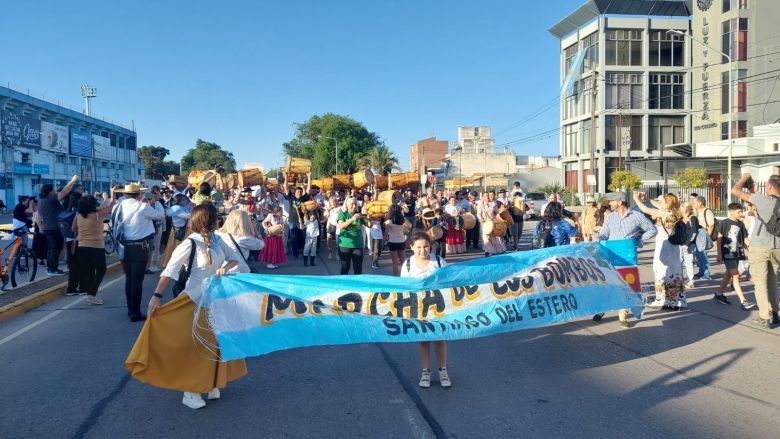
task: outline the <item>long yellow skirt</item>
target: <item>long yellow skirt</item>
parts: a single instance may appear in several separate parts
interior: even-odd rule
[[[195,339],[192,333],[194,313],[197,307],[185,292],[174,299],[159,308],[156,315],[147,319],[125,363],[126,369],[139,381],[159,387],[174,390],[198,393],[205,393],[215,388],[224,388],[228,382],[241,378],[247,373],[245,360],[222,362],[208,349]],[[199,317],[197,332],[199,336],[209,341],[213,346],[217,345],[214,334],[209,330],[206,311],[202,310]]]

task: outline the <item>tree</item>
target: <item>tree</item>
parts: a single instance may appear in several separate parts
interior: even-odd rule
[[[168,149],[163,147],[150,145],[138,148],[138,155],[139,159],[144,166],[144,174],[147,179],[164,180],[170,175],[179,173],[179,165],[176,161],[164,160],[171,153]]]
[[[623,189],[630,190],[635,190],[641,188],[641,179],[639,176],[628,171],[614,171],[611,175],[611,182],[608,187],[609,190],[615,191]]]
[[[383,145],[379,145],[371,149],[365,157],[361,157],[357,163],[360,168],[369,168],[375,175],[386,175],[393,171],[400,171],[399,160],[387,146]]]
[[[706,175],[704,168],[686,168],[677,172],[673,175],[673,179],[677,182],[681,189],[705,188],[711,184],[711,180]]]
[[[559,194],[559,199],[565,203],[569,205],[580,206],[581,202],[578,196],[574,195],[571,190],[564,187],[558,183],[553,183],[551,184],[547,184],[543,186],[538,187],[534,190],[537,192],[542,192],[549,196],[551,194],[555,193]]]
[[[204,170],[215,169],[216,166],[221,165],[228,172],[234,172],[236,167],[235,159],[232,152],[223,150],[218,144],[197,139],[195,147],[191,149],[182,157],[181,164],[183,175],[188,175],[193,170],[203,169]]]
[[[384,146],[383,142],[377,134],[369,131],[363,124],[346,116],[328,113],[321,116],[315,115],[309,118],[306,122],[298,124],[294,138],[283,144],[283,150],[288,156],[308,159],[312,161],[312,173],[315,178],[332,176],[337,173],[342,174],[355,173],[358,169],[358,159],[367,156],[370,150],[379,146]],[[336,141],[338,145],[338,157],[336,153]]]

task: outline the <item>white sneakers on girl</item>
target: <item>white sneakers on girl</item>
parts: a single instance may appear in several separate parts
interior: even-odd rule
[[[219,399],[221,395],[220,393],[220,389],[215,387],[215,388],[210,391],[207,396],[207,399],[210,400],[214,400]]]
[[[192,409],[198,409],[202,408],[206,406],[206,402],[202,398],[201,394],[198,393],[184,392],[182,402],[182,404]]]

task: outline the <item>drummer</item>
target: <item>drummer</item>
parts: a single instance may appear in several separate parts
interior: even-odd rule
[[[483,244],[483,249],[486,257],[496,254],[503,253],[504,249],[502,241],[500,237],[492,236],[489,230],[496,218],[497,212],[494,192],[491,200],[491,194],[486,191],[484,191],[477,206],[477,214],[481,227],[481,236]]]
[[[465,232],[463,229],[463,221],[460,215],[466,213],[464,209],[458,205],[457,200],[455,195],[451,195],[447,204],[444,208],[444,213],[451,219],[446,230],[445,244],[447,253],[461,254],[466,252],[464,242],[465,236]]]
[[[415,210],[417,202],[417,198],[415,197],[411,188],[407,187],[404,191],[404,195],[402,200],[401,205],[406,222],[407,220],[411,225],[409,237],[411,237],[411,234],[415,227],[416,219],[416,214]]]
[[[421,198],[417,201],[416,210],[416,214],[420,215],[424,209],[429,208],[435,210],[441,206],[440,200],[435,196],[432,186],[428,186],[426,190],[426,194]]]

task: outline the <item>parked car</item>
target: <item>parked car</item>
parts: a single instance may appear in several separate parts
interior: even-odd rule
[[[541,192],[527,192],[525,195],[525,200],[527,207],[525,217],[526,219],[530,219],[539,218],[541,212],[540,211],[541,207],[543,206],[547,199],[546,194]]]

